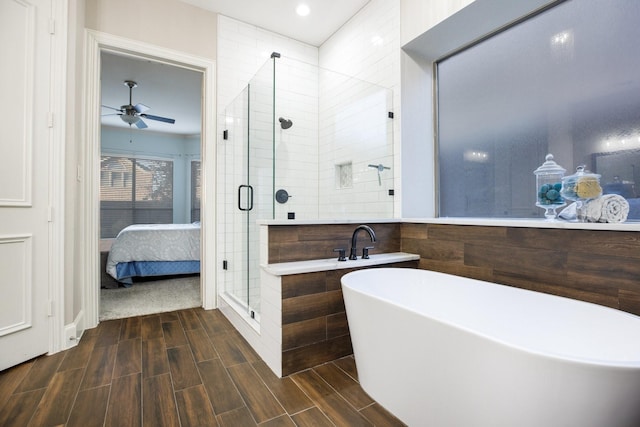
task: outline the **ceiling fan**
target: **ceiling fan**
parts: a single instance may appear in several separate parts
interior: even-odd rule
[[[123,84],[129,88],[129,104],[120,106],[122,108],[116,108],[104,105],[102,107],[117,111],[119,112],[106,115],[119,115],[122,120],[130,126],[135,125],[138,129],[143,129],[148,127],[146,123],[141,118],[149,119],[172,124],[175,124],[175,119],[152,115],[144,113],[151,108],[143,104],[139,103],[134,106],[132,103],[132,92],[133,88],[137,87],[137,83],[135,81],[125,80]]]

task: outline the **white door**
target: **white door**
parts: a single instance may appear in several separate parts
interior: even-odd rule
[[[51,0],[0,0],[0,116],[2,120],[0,136],[0,371],[47,352],[49,348],[49,335],[47,307],[49,284],[49,154],[50,54],[51,50],[49,29],[51,13]]]

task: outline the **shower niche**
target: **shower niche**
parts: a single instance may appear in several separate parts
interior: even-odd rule
[[[375,164],[393,165],[393,98],[391,90],[342,74],[327,70],[274,53],[231,104],[224,109],[224,137],[219,148],[218,174],[224,207],[219,217],[223,265],[221,296],[259,324],[260,315],[259,220],[287,220],[294,211],[296,220],[349,219],[361,220],[393,218],[394,201],[389,195],[393,187],[393,170],[380,175],[368,165]],[[277,191],[284,188],[289,193],[285,204],[278,201]]]

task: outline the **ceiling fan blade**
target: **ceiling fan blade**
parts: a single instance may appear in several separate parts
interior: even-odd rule
[[[112,116],[119,116],[123,114],[121,113],[109,113],[107,114],[102,114],[101,117]]]
[[[144,129],[148,127],[144,121],[140,119],[135,123],[135,124],[137,128],[142,129]]]
[[[175,119],[168,118],[152,115],[144,114],[140,114],[140,116],[149,119],[163,122],[173,124],[175,123]]]
[[[122,109],[112,107],[104,105],[100,105],[104,108],[107,108],[113,110],[121,112],[123,112]]]
[[[133,107],[137,113],[143,113],[148,110],[151,108],[145,105],[146,104],[138,103]]]

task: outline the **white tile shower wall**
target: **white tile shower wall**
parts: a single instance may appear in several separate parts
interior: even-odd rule
[[[321,68],[339,72],[393,90],[392,110],[395,114],[391,126],[393,145],[393,165],[387,164],[392,160],[387,154],[377,153],[382,158],[374,164],[382,163],[393,168],[383,172],[380,178],[391,177],[392,188],[399,189],[401,184],[400,179],[400,45],[400,0],[371,0],[364,8],[319,48],[319,64]],[[378,210],[390,197],[387,188],[378,185],[377,174],[374,170],[358,169],[357,159],[352,159],[354,163],[354,178],[360,173],[360,182],[365,183],[369,191],[356,193],[360,201],[357,206],[339,206],[340,198],[348,200],[355,196],[346,192],[335,194],[335,198],[325,198],[321,200],[320,212],[330,211],[331,206],[344,215],[352,216],[365,215],[362,217],[384,216],[384,212]],[[320,168],[321,191],[325,194],[335,188],[335,166],[331,161],[349,155],[344,152],[333,155],[329,152],[323,153]],[[325,120],[321,120],[320,148],[326,147],[326,138],[331,135],[331,127],[336,125],[325,121],[330,119],[328,111]],[[396,191],[393,204],[395,213],[400,213],[400,193]],[[324,99],[325,87],[321,86],[321,105],[325,105]],[[340,149],[335,145],[336,150]]]
[[[291,197],[286,203],[276,203],[275,208],[276,219],[287,219],[288,212],[295,212],[295,219],[318,219],[318,77],[317,66],[284,57],[277,61],[276,70],[276,117],[291,120],[294,124],[286,130],[276,125],[276,149],[275,153],[276,167],[276,190],[285,189]]]
[[[237,187],[244,177],[241,171],[246,170],[236,142],[222,140],[222,131],[230,125],[225,123],[224,111],[236,98],[261,68],[269,61],[272,52],[279,52],[283,58],[291,58],[314,65],[318,64],[318,52],[317,48],[224,16],[218,15],[217,52],[218,144],[219,209],[221,221],[218,228],[224,231],[224,237],[219,238],[220,253],[227,257],[240,259],[246,237],[243,230],[246,223],[235,214],[237,201]],[[283,162],[277,166],[279,170],[289,170],[290,165],[297,165],[307,163],[310,151],[317,156],[317,131],[313,150],[287,150],[287,146],[296,147],[304,147],[308,140],[307,136],[297,136],[296,132],[304,129],[303,123],[309,119],[305,117],[296,117],[291,132],[284,134],[277,155]],[[220,270],[218,281],[225,284],[226,289],[253,300],[259,300],[259,278],[253,276],[249,278],[249,295],[245,295],[246,285],[241,272],[244,266],[237,262],[230,262],[228,271]],[[267,115],[269,121],[273,114],[267,106],[263,108],[252,109],[259,120],[266,120],[259,115]],[[272,128],[258,127],[252,136],[253,140],[259,140],[264,132],[272,135]],[[255,202],[262,206],[270,204],[273,196],[269,193],[264,200],[259,195]],[[282,115],[276,106],[276,117],[291,115],[284,98]],[[256,147],[257,153],[264,152],[262,159],[268,162],[272,155],[270,151]],[[298,184],[305,181],[306,176],[298,176],[294,173],[290,178],[292,183]],[[272,181],[271,176],[258,173],[259,181]],[[294,198],[300,203],[304,202],[303,193]],[[302,193],[296,188],[292,187],[291,193]],[[258,247],[257,236],[255,241],[248,244]],[[259,262],[252,256],[250,262]],[[261,104],[257,101],[256,108]]]
[[[320,176],[320,200],[324,206],[321,210],[321,218],[387,218],[393,215],[393,200],[388,194],[393,185],[392,164],[393,155],[392,124],[388,116],[391,94],[390,90],[356,79],[329,72],[322,72],[320,78],[322,90],[320,100],[320,148],[319,152]],[[344,163],[351,163],[352,186],[343,188],[336,181],[335,168]],[[369,165],[382,165],[387,168],[379,171]]]

